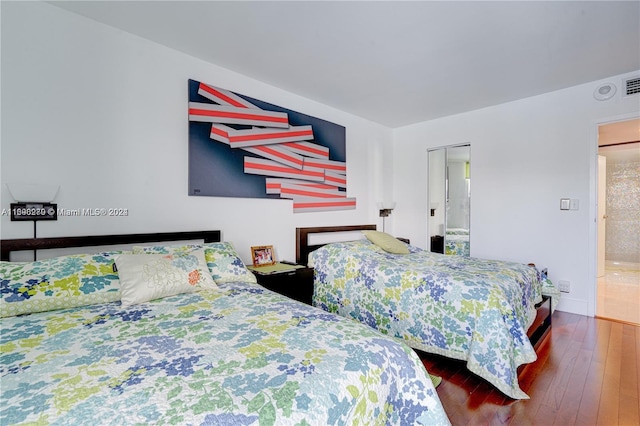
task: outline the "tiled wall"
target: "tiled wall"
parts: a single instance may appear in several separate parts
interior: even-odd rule
[[[636,160],[623,160],[616,162],[607,161],[607,211],[606,234],[606,260],[610,261],[640,263],[640,162]]]

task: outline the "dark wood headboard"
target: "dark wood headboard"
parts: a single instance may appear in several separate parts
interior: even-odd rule
[[[12,239],[0,240],[0,260],[7,261],[10,259],[10,253],[15,251],[30,250],[38,250],[60,248],[85,247],[130,244],[176,241],[197,240],[204,240],[205,243],[215,242],[219,242],[221,238],[221,231],[217,230],[210,231],[198,231],[155,233],[104,235],[86,236],[17,239]]]
[[[377,229],[376,225],[369,224],[367,225],[335,226],[317,227],[312,227],[296,228],[296,263],[300,264],[307,265],[309,252],[310,253],[323,245],[309,245],[309,235],[314,234],[345,232],[364,230],[375,230]]]

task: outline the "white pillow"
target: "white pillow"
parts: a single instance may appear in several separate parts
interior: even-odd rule
[[[159,246],[133,246],[133,254],[141,254],[145,253],[154,254],[158,254],[162,253],[166,254],[187,253],[202,248],[204,249],[206,263],[212,275],[212,277],[217,284],[229,282],[244,282],[257,283],[256,277],[252,272],[247,269],[231,243],[227,242],[218,242],[214,243],[181,245]]]
[[[127,306],[182,293],[189,293],[207,289],[218,289],[211,276],[205,260],[203,249],[184,254],[124,254],[117,257],[115,261],[119,276],[121,291],[121,301],[123,306]]]

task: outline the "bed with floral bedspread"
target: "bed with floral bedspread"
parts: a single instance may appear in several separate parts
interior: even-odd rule
[[[557,295],[556,288],[534,268],[523,264],[432,253],[410,245],[408,254],[392,254],[367,239],[327,244],[309,254],[309,261],[315,268],[313,305],[355,319],[420,350],[466,361],[467,368],[487,380],[508,396],[517,399],[528,399],[527,395],[519,388],[517,370],[520,365],[534,361],[537,356],[525,332],[535,319],[535,304],[541,301],[544,293]]]
[[[225,243],[207,246],[206,260],[217,286],[188,290],[148,301],[124,302],[126,296],[124,255],[116,253],[71,256],[28,264],[0,263],[2,317],[0,343],[0,425],[48,424],[91,425],[175,424],[206,425],[227,425],[450,424],[424,366],[411,348],[354,321],[299,303],[258,286],[236,256]],[[127,254],[126,260],[141,263],[146,274],[169,268],[176,277],[188,277],[188,286],[198,285],[200,279],[211,283],[201,267],[206,258],[186,251],[182,254]],[[118,272],[113,267],[115,256]]]
[[[118,302],[2,319],[2,380],[0,418],[1,424],[108,424],[369,424],[373,420],[383,424],[449,424],[431,382],[418,358],[410,349],[353,322],[290,300],[249,283],[229,283],[220,291],[185,294],[123,309]]]

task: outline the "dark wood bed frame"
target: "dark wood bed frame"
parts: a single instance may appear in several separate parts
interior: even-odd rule
[[[5,261],[9,261],[11,252],[17,251],[83,247],[150,243],[176,241],[198,240],[202,240],[206,243],[215,242],[219,242],[221,238],[221,231],[217,230],[210,231],[199,231],[152,233],[130,234],[100,235],[88,236],[61,237],[14,239],[0,240],[0,260]]]
[[[296,262],[307,266],[309,253],[324,245],[320,244],[313,245],[309,244],[309,239],[312,234],[317,234],[343,232],[349,232],[365,230],[377,230],[376,225],[367,225],[336,226],[296,228]],[[536,317],[533,322],[527,333],[530,341],[536,350],[551,330],[551,298],[547,296],[543,296],[543,300],[536,305]]]
[[[370,225],[337,226],[315,227],[296,228],[296,261],[298,264],[307,265],[309,253],[321,247],[324,244],[314,245],[309,245],[309,239],[310,235],[315,234],[345,232],[368,230],[375,230],[377,229],[376,225]]]

